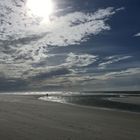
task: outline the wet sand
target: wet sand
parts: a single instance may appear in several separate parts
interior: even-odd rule
[[[119,111],[111,110],[106,110],[98,108],[72,105],[69,105],[58,103],[42,101],[37,99],[37,96],[29,96],[7,95],[0,95],[0,140],[139,140],[140,136],[140,113],[123,112]]]

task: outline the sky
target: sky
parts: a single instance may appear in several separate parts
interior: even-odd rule
[[[53,11],[48,17],[47,22],[43,17],[33,13],[27,5],[28,0],[0,0],[0,91],[41,90],[41,91],[52,90],[59,90],[86,91],[90,90],[94,91],[109,90],[140,90],[140,15],[140,0],[51,0],[53,4]],[[49,8],[46,4],[46,9]]]

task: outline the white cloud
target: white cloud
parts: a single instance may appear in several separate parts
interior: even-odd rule
[[[112,72],[107,73],[102,75],[96,76],[93,77],[96,79],[101,80],[105,80],[117,78],[127,77],[137,75],[139,78],[140,74],[140,68],[128,68],[128,69],[120,71]]]
[[[140,36],[140,33],[138,33],[133,36],[138,37]]]
[[[106,25],[105,22],[107,18],[114,14],[115,14],[116,11],[112,8],[101,9],[96,12],[91,14],[87,14],[82,12],[75,12],[69,13],[64,16],[57,17],[57,16],[52,17],[51,22],[45,25],[41,24],[41,20],[35,17],[29,17],[27,13],[27,9],[22,1],[18,2],[18,6],[16,6],[15,2],[11,0],[4,0],[0,5],[1,10],[0,10],[1,18],[1,26],[0,31],[4,33],[0,35],[0,39],[5,40],[12,39],[12,40],[21,38],[26,37],[37,34],[39,35],[43,33],[49,33],[39,42],[44,42],[49,45],[64,46],[66,46],[70,44],[77,44],[78,41],[84,40],[83,38],[91,34],[95,35],[99,33],[104,30],[108,30],[110,25]],[[76,25],[74,24],[79,23]],[[36,44],[36,42],[33,43]],[[59,40],[61,39],[62,41]]]
[[[31,65],[34,63],[38,63],[48,58],[49,54],[48,46],[57,46],[55,47],[74,45],[79,44],[88,40],[90,35],[94,36],[106,30],[110,30],[110,26],[106,22],[112,15],[116,13],[120,9],[115,9],[110,7],[108,8],[98,10],[94,13],[74,12],[68,13],[64,15],[58,16],[53,15],[50,22],[46,24],[41,24],[41,19],[34,17],[28,16],[27,9],[23,1],[14,0],[5,0],[0,3],[0,41],[1,39],[0,46],[1,51],[0,56],[0,64],[1,62],[0,70],[10,77],[11,76],[19,77],[25,74],[26,72],[31,71],[31,75],[30,73],[29,76],[37,74],[40,72],[44,72],[52,68],[57,68],[61,66],[66,67],[82,67],[87,66],[91,64],[95,61],[96,57],[92,55],[84,54],[76,54],[72,53],[68,55],[65,63],[59,65],[40,68],[35,68]],[[4,69],[8,69],[5,72]]]
[[[84,67],[89,65],[96,61],[96,56],[92,55],[86,54],[77,55],[73,53],[70,53],[67,58],[66,61],[67,65],[73,67],[73,66],[76,67]]]
[[[111,56],[106,58],[107,61],[104,62],[99,64],[99,69],[104,69],[109,65],[117,62],[131,58],[133,56]]]
[[[117,81],[117,78],[121,78],[125,79],[126,78],[131,77],[131,78],[135,76],[138,77],[140,76],[140,68],[128,68],[128,69],[120,71],[110,72],[101,74],[101,72],[99,75],[95,73],[94,73],[91,75],[87,74],[77,75],[73,75],[69,77],[64,77],[68,79],[68,81],[75,82],[75,83],[79,82],[90,81],[96,80],[97,81],[103,81],[101,80],[106,81],[116,79]],[[60,77],[59,79],[58,77],[58,79],[63,81],[64,79]]]
[[[41,66],[37,63],[35,68],[32,64],[33,64],[31,60],[27,58],[26,62],[25,64],[24,60],[18,60],[14,61],[14,58],[11,58],[6,56],[2,54],[2,55],[0,58],[0,62],[1,62],[0,66],[0,70],[6,78],[19,78],[28,79],[29,77],[33,77],[41,73],[47,73],[52,71],[56,71],[60,69],[68,69],[73,73],[79,72],[80,71],[76,69],[79,68],[81,68],[89,65],[95,62],[97,58],[98,57],[94,55],[84,54],[80,54],[68,53],[70,54],[65,54],[64,60],[57,64],[57,63],[54,65],[48,65],[47,63],[42,66]],[[48,59],[53,56],[54,57],[56,56],[54,55],[48,55]],[[4,58],[8,59],[8,62],[6,63],[5,64]],[[24,54],[19,54],[23,56],[19,56],[21,57],[24,57]],[[38,62],[37,60],[36,62]],[[83,72],[83,69],[82,70]]]

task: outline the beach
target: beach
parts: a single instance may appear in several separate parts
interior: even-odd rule
[[[106,109],[95,107],[91,107],[76,105],[72,105],[38,100],[39,96],[31,95],[0,95],[0,139],[3,140],[139,140],[140,136],[140,113],[129,112],[110,109]]]

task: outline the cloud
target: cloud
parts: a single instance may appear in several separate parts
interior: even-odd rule
[[[58,85],[66,88],[67,87],[72,86],[70,87],[77,86],[78,88],[78,85],[80,89],[88,87],[89,85],[91,86],[90,89],[94,89],[94,91],[96,87],[99,89],[104,89],[108,86],[108,88],[113,88],[109,86],[113,85],[113,87],[120,87],[124,87],[129,85],[131,87],[135,87],[133,86],[138,85],[139,82],[137,81],[132,82],[132,80],[135,80],[139,78],[140,74],[140,68],[130,68],[128,69],[120,71],[110,72],[109,72],[97,74],[98,73],[86,74],[80,74],[66,75],[55,77],[50,78],[52,79],[45,79],[42,81],[40,81],[40,86],[51,85]],[[33,81],[31,84],[32,86],[34,85],[38,85],[37,83]],[[130,84],[131,82],[131,86]],[[122,84],[119,84],[120,83]],[[118,85],[115,85],[116,84]]]
[[[74,44],[74,42],[77,42],[83,40],[81,39],[85,37],[88,35],[93,34],[97,34],[103,30],[108,30],[109,26],[105,24],[106,19],[115,13],[115,10],[112,8],[101,9],[94,13],[88,14],[81,12],[73,12],[59,17],[55,16],[52,18],[50,23],[42,26],[41,22],[42,21],[37,18],[28,16],[27,10],[24,3],[20,0],[20,6],[15,5],[14,1],[6,0],[4,2],[0,4],[1,9],[0,12],[2,16],[1,17],[1,31],[4,34],[0,34],[1,41],[2,40],[6,40],[11,39],[18,40],[16,39],[27,37],[35,34],[48,33],[50,34],[46,36],[47,40],[46,43],[50,45],[70,45],[66,43]],[[78,31],[78,32],[77,34],[72,31]],[[59,39],[62,39],[62,42],[59,42]],[[71,33],[71,32],[73,33],[73,38]],[[52,35],[56,35],[52,37]],[[88,29],[91,28],[90,30]],[[63,28],[63,33],[62,31]],[[65,40],[68,39],[67,41]]]
[[[93,77],[96,79],[102,80],[105,80],[117,78],[121,78],[137,75],[139,78],[140,74],[140,68],[127,68],[129,69],[119,71],[111,72],[109,72],[105,74],[98,76]]]
[[[97,56],[88,54],[80,54],[70,53],[68,54],[64,54],[61,56],[60,54],[59,58],[58,56],[54,54],[55,55],[49,55],[51,56],[47,58],[50,60],[42,61],[43,62],[33,64],[28,71],[26,69],[24,73],[23,72],[23,76],[26,80],[27,79],[30,77],[40,77],[40,75],[48,75],[43,77],[51,78],[56,76],[60,76],[68,74],[72,75],[74,73],[84,72],[84,68],[82,67],[87,67],[91,64],[95,62],[97,58]],[[51,61],[55,58],[55,62],[53,66],[53,62],[52,62],[50,66],[47,61]],[[62,58],[64,59],[59,62],[60,61],[56,61],[58,59],[58,60],[62,59]],[[58,73],[59,71],[60,75]],[[63,73],[64,72],[66,73]]]
[[[25,89],[23,90],[28,89],[29,82],[28,84],[28,82],[23,80],[23,79],[16,78],[8,79],[10,78],[6,79],[5,77],[0,77],[0,90],[3,91],[12,91],[21,90]]]
[[[36,86],[39,87],[56,86],[60,85],[65,86],[80,84],[85,81],[100,80],[107,79],[115,77],[119,74],[123,76],[125,72],[131,75],[133,71],[125,71],[123,74],[123,71],[114,73],[88,73],[87,70],[92,64],[97,63],[98,59],[100,59],[98,55],[95,55],[84,52],[80,53],[71,51],[64,54],[59,54],[51,52],[51,48],[65,47],[69,47],[73,45],[77,46],[91,38],[96,36],[104,31],[107,31],[111,29],[110,25],[107,22],[111,17],[119,11],[125,8],[115,9],[111,7],[96,10],[95,12],[90,12],[76,11],[68,10],[64,15],[65,9],[57,9],[56,13],[50,17],[50,22],[46,23],[47,24],[42,23],[42,19],[37,17],[28,15],[28,10],[25,5],[25,1],[13,0],[5,0],[2,2],[0,2],[0,73],[1,79],[5,79],[5,86],[6,82],[11,85],[9,86],[14,88],[19,80],[20,86],[23,85],[27,86],[27,82],[30,87]],[[105,58],[98,66],[101,70],[111,64],[130,58],[132,56],[112,56],[112,58]],[[13,81],[8,82],[8,79],[14,79],[14,83]],[[57,16],[57,11],[59,13]]]
[[[98,65],[99,67],[99,69],[105,69],[107,66],[120,61],[130,59],[128,58],[132,58],[132,56],[109,56],[111,57],[107,57],[105,60],[105,62],[103,62]]]
[[[73,53],[69,53],[71,54],[68,54],[68,56],[66,60],[66,64],[67,62],[68,66],[73,67],[85,67],[95,62],[96,60],[96,56],[94,55],[85,54],[81,54],[77,55]]]
[[[78,11],[68,13],[64,15],[59,16],[53,15],[50,22],[46,24],[42,24],[40,18],[36,17],[32,17],[28,15],[28,10],[25,5],[25,1],[11,0],[6,0],[0,3],[0,51],[1,49],[0,56],[0,62],[1,66],[0,71],[4,73],[8,77],[19,77],[30,71],[34,73],[33,75],[51,68],[57,68],[61,66],[66,67],[80,67],[87,66],[91,64],[95,61],[95,56],[83,54],[84,55],[78,54],[70,53],[63,64],[45,67],[45,68],[38,65],[39,68],[33,66],[34,63],[39,63],[45,61],[50,57],[49,50],[49,46],[58,47],[73,45],[77,45],[88,40],[92,34],[92,37],[106,30],[110,30],[110,26],[106,22],[110,17],[118,11],[111,7],[106,8],[97,10],[95,13],[86,13]],[[3,70],[6,69],[6,71]]]
[[[133,36],[138,37],[140,36],[140,33],[138,33]]]
[[[59,69],[55,69],[47,72],[47,71],[44,73],[40,73],[34,77],[32,77],[32,79],[37,80],[49,79],[54,77],[66,75],[71,73],[71,71],[66,68],[57,68]]]

